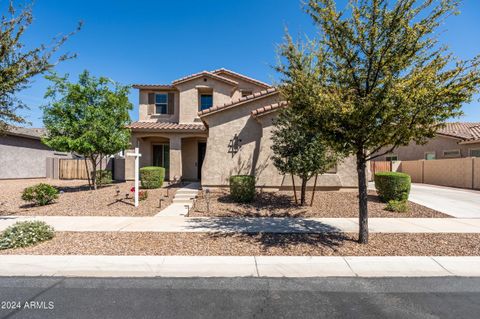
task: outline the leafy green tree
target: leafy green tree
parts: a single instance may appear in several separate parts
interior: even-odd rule
[[[76,56],[73,54],[65,54],[61,55],[57,58],[52,57],[65,42],[74,32],[61,37],[54,38],[52,43],[49,46],[43,45],[30,49],[26,49],[24,43],[22,42],[24,33],[32,23],[33,18],[31,5],[27,5],[21,9],[17,9],[12,0],[8,4],[8,10],[0,16],[0,134],[4,133],[7,129],[9,123],[25,123],[25,119],[18,114],[18,110],[28,107],[21,100],[16,97],[16,94],[27,87],[34,76],[45,72],[52,69],[58,63]],[[80,29],[81,25],[79,25],[77,31]]]
[[[457,13],[458,0],[398,0],[393,3],[387,0],[351,0],[349,8],[343,11],[337,10],[334,0],[310,0],[306,8],[319,31],[319,39],[312,42],[308,50],[288,38],[281,50],[284,65],[280,68],[286,81],[290,80],[290,71],[295,68],[305,56],[311,57],[316,71],[308,76],[315,76],[316,84],[311,88],[309,103],[304,105],[302,113],[315,120],[315,126],[337,151],[356,157],[359,193],[359,243],[368,243],[368,224],[366,162],[411,142],[424,143],[431,138],[448,118],[461,115],[461,104],[470,101],[479,88],[480,80],[479,56],[465,62],[455,58],[437,39],[438,29],[447,17]]]
[[[275,166],[282,174],[292,174],[292,180],[295,175],[300,177],[301,181],[301,189],[300,204],[305,206],[306,196],[306,187],[309,180],[314,176],[324,174],[337,164],[338,156],[326,144],[319,133],[310,129],[308,119],[299,114],[296,110],[294,105],[289,104],[289,107],[282,109],[278,117],[274,122],[275,128],[272,138],[273,144],[271,147],[274,153],[272,159]],[[293,190],[296,195],[295,186]]]
[[[133,107],[128,99],[129,87],[121,85],[105,77],[98,78],[91,76],[87,70],[80,74],[78,83],[69,82],[68,75],[61,77],[54,74],[46,76],[52,83],[44,96],[52,102],[43,108],[44,113],[43,120],[48,133],[42,141],[47,145],[56,150],[80,154],[84,156],[87,171],[90,177],[89,182],[96,189],[97,166],[101,165],[105,156],[114,154],[128,147],[130,138],[130,132],[125,126],[130,123],[129,112]],[[91,164],[93,171],[91,175],[88,168],[87,159]]]

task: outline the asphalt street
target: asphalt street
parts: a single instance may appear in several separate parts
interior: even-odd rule
[[[299,279],[273,278],[110,278],[47,278],[5,277],[0,279],[0,318],[207,318],[457,318],[478,318],[480,311],[480,278],[464,278],[452,277],[430,278],[306,278]]]

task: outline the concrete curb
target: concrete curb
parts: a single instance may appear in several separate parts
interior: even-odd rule
[[[420,256],[353,256],[348,257],[324,256],[169,256],[106,256],[76,255],[72,256],[62,255],[0,255],[0,276],[51,276],[74,277],[414,277],[457,276],[480,277],[480,256],[460,257],[440,256],[436,257]]]

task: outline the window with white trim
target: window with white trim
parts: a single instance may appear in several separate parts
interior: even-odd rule
[[[443,153],[443,157],[448,158],[454,158],[461,157],[461,154],[459,149],[455,150],[444,150]]]
[[[470,149],[469,154],[470,157],[480,157],[480,148],[476,149]]]
[[[426,152],[425,155],[424,159],[427,160],[434,160],[436,159],[436,155],[435,152]]]
[[[386,155],[386,161],[398,161],[398,155],[394,154],[389,154],[391,155]]]
[[[164,93],[158,93],[156,94],[155,95],[155,114],[167,114],[168,112],[168,94]]]

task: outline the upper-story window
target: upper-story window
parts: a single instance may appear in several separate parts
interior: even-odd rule
[[[167,114],[168,112],[168,94],[164,93],[159,93],[155,94],[155,113],[158,114]]]
[[[209,108],[213,106],[213,95],[211,94],[201,94],[200,97],[200,110],[204,110]]]

